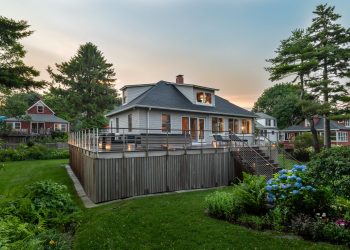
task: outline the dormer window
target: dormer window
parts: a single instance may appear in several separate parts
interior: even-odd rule
[[[44,106],[38,105],[37,108],[37,113],[43,113],[44,111]]]
[[[210,105],[212,104],[212,94],[207,92],[204,92],[200,91],[201,92],[197,92],[196,98],[198,104],[199,103]]]

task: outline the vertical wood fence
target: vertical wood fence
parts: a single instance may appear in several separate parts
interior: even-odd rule
[[[128,158],[123,157],[117,158],[96,158],[89,156],[89,152],[76,146],[70,145],[70,163],[71,167],[80,181],[87,194],[93,202],[98,203],[118,199],[141,195],[183,190],[214,187],[227,185],[234,181],[237,174],[235,170],[233,155],[228,151],[202,152],[198,150],[191,153],[172,155],[165,153],[159,156],[134,157]]]

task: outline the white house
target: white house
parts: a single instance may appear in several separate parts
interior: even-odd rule
[[[109,125],[113,133],[142,134],[142,133],[161,134],[183,134],[186,130],[191,135],[192,142],[211,143],[213,134],[222,134],[227,135],[231,131],[239,136],[243,136],[249,140],[253,141],[254,122],[255,114],[231,103],[215,94],[219,89],[191,84],[185,84],[182,75],[178,75],[175,82],[160,81],[156,83],[136,85],[127,85],[121,88],[123,104],[106,115],[109,120]]]
[[[278,140],[278,135],[279,131],[277,127],[277,122],[276,118],[273,117],[264,113],[261,113],[259,112],[255,114],[259,117],[256,119],[257,123],[256,126],[259,131],[260,136],[266,138],[272,142],[277,142]]]

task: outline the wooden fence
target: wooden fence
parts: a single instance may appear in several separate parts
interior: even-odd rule
[[[98,203],[118,199],[141,195],[183,190],[224,186],[230,184],[239,174],[235,168],[234,160],[232,155],[229,151],[219,150],[212,150],[211,152],[195,151],[172,155],[166,152],[161,152],[161,155],[138,157],[98,158],[93,154],[83,149],[70,145],[70,165],[84,188],[87,194],[93,202]]]

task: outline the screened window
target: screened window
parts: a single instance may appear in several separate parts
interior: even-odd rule
[[[43,113],[44,111],[44,107],[42,106],[37,106],[37,112],[39,113]]]
[[[224,132],[224,125],[223,118],[215,117],[213,117],[212,120],[212,133],[220,133]]]
[[[129,114],[128,117],[128,132],[132,132],[132,114]]]
[[[210,104],[212,103],[212,95],[211,93],[203,92],[197,92],[196,97],[197,103]]]
[[[171,130],[171,125],[170,114],[162,114],[162,118],[161,116],[162,122],[162,132],[170,132]]]
[[[348,132],[344,132],[342,130],[341,132],[337,132],[337,142],[348,142]]]

